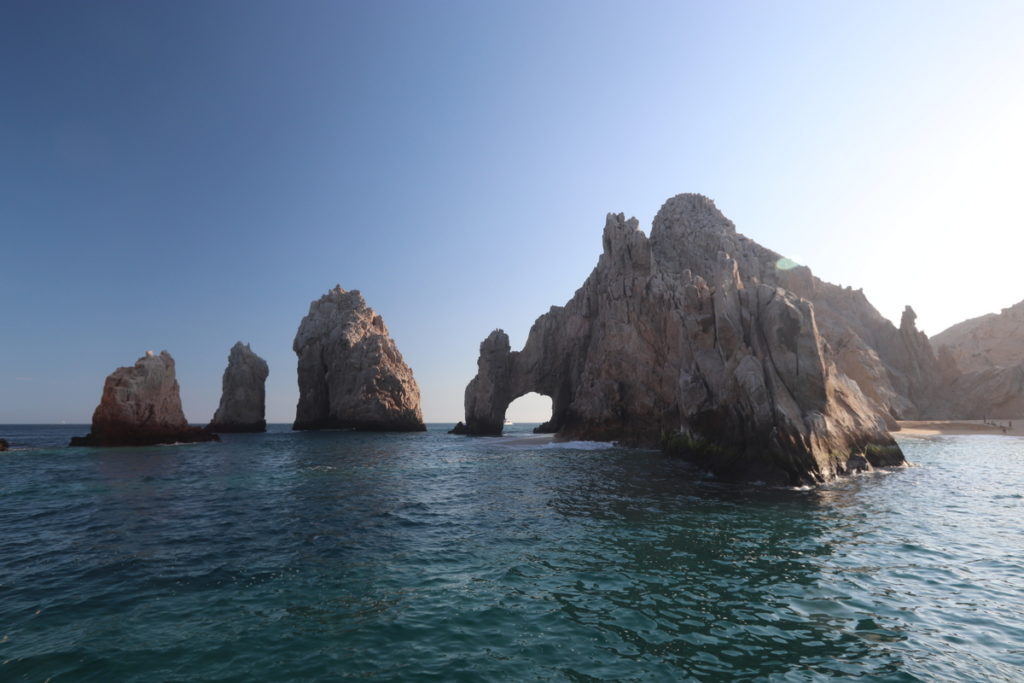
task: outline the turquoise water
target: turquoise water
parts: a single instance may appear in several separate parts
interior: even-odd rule
[[[439,424],[423,434],[294,433],[279,425],[266,435],[226,435],[223,443],[126,449],[45,448],[0,454],[0,679],[18,681],[303,680],[356,678],[378,680],[805,680],[841,674],[883,680],[1021,680],[1024,676],[1024,439],[976,436],[902,443],[915,468],[855,477],[815,490],[778,490],[720,485],[658,453],[594,447],[510,445],[509,440],[450,437]],[[0,427],[13,446],[62,444],[82,427]]]

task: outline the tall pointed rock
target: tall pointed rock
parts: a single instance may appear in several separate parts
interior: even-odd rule
[[[250,346],[239,341],[232,347],[222,381],[222,395],[219,406],[208,428],[215,432],[266,432],[265,409],[265,383],[269,373],[267,362],[253,352]]]

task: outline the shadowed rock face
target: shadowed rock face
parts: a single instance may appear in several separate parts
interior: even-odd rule
[[[336,428],[375,431],[424,431],[418,386],[409,367],[405,364],[381,317],[368,307],[358,290],[347,292],[339,286],[311,304],[309,313],[301,322],[292,347],[298,356],[298,379],[300,395],[294,429],[307,430]]]
[[[266,432],[265,411],[265,383],[269,373],[267,363],[252,351],[248,345],[237,342],[230,351],[228,365],[223,375],[222,388],[222,395],[219,406],[209,426],[213,432]]]
[[[107,377],[100,403],[93,415],[90,435],[71,439],[71,446],[124,446],[219,440],[217,436],[206,429],[189,426],[182,410],[174,360],[166,350],[157,355],[150,351],[131,367],[121,367]]]
[[[608,215],[603,237],[603,253],[590,277],[564,307],[554,307],[536,321],[521,352],[511,351],[507,334],[497,329],[481,344],[477,375],[466,388],[464,434],[501,434],[507,404],[530,390],[552,397],[552,424],[560,437],[609,440],[644,446],[664,445],[725,477],[789,484],[824,481],[853,470],[904,463],[903,455],[888,433],[878,405],[836,367],[819,332],[812,303],[781,287],[781,281],[812,276],[778,269],[779,256],[742,237],[707,197],[685,193],[667,201],[655,219],[650,239],[622,214]]]

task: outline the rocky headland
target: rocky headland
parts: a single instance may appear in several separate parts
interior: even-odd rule
[[[251,350],[250,346],[239,341],[231,348],[222,381],[222,394],[219,406],[208,428],[212,431],[221,433],[232,432],[266,432],[265,409],[265,385],[269,372],[267,363]]]
[[[785,484],[818,483],[849,472],[904,463],[903,455],[886,428],[894,413],[915,409],[908,395],[919,391],[913,363],[920,342],[909,318],[905,330],[897,330],[871,307],[861,293],[820,282],[805,267],[794,267],[779,255],[742,236],[706,196],[683,194],[670,199],[658,212],[649,237],[622,214],[608,214],[603,236],[603,252],[592,274],[564,307],[553,307],[534,323],[522,351],[512,351],[506,333],[496,329],[481,343],[477,374],[465,391],[466,421],[455,430],[470,435],[501,434],[506,408],[512,400],[532,390],[553,398],[551,428],[562,438],[616,440],[626,444],[663,447],[687,457],[723,477]],[[868,392],[843,371],[848,365],[873,382]],[[826,333],[843,342],[843,358],[834,353]],[[819,303],[830,308],[820,329],[816,313]]]
[[[150,350],[131,367],[120,367],[106,378],[100,403],[93,414],[90,434],[72,438],[70,446],[133,446],[218,440],[218,436],[207,429],[190,426],[185,419],[181,404],[179,387],[176,377],[174,360],[166,350],[157,355]]]
[[[405,363],[382,318],[371,309],[357,290],[347,291],[338,286],[311,304],[309,312],[302,320],[292,346],[298,357],[298,382],[300,395],[293,430],[352,429],[370,431],[425,431],[420,404],[420,392],[411,370]]]

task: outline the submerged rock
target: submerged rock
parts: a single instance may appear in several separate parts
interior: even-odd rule
[[[166,350],[157,355],[149,351],[131,367],[121,367],[106,378],[100,403],[93,414],[90,434],[84,437],[73,437],[70,446],[130,446],[218,440],[218,436],[207,429],[190,426],[186,420],[181,406],[179,386],[176,379],[174,360]]]
[[[269,372],[267,363],[251,350],[250,346],[239,341],[230,350],[228,364],[223,376],[222,385],[222,395],[219,406],[208,428],[215,432],[266,432],[265,409],[265,383]]]
[[[310,305],[309,314],[302,320],[292,346],[298,357],[298,380],[300,396],[293,430],[352,429],[372,431],[425,431],[420,404],[419,389],[411,370],[405,363],[380,316],[367,306],[359,290],[347,291],[338,286]]]
[[[779,285],[780,280],[811,277],[809,272],[779,275],[780,256],[737,234],[734,225],[703,195],[683,194],[668,200],[657,215],[650,238],[621,214],[609,214],[603,236],[603,252],[593,272],[565,307],[554,307],[535,321],[523,350],[512,352],[507,334],[497,329],[481,343],[477,375],[466,388],[464,433],[500,435],[507,405],[531,390],[552,397],[553,413],[548,429],[556,429],[560,438],[617,440],[626,444],[662,447],[685,456],[724,477],[787,484],[827,481],[837,475],[871,467],[903,464],[903,454],[889,434],[879,405],[837,368],[818,329],[813,304]]]

